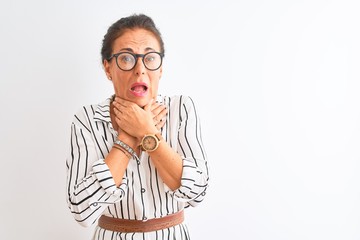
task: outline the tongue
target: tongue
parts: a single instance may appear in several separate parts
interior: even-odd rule
[[[145,87],[143,86],[138,85],[140,86],[136,86],[131,89],[135,92],[145,92]]]

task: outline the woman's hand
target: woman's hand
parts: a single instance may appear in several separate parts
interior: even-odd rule
[[[151,111],[153,115],[153,122],[159,132],[161,129],[165,124],[166,120],[167,110],[165,106],[165,105],[156,102],[152,104],[151,105]]]
[[[154,103],[152,99],[143,109],[136,104],[132,102],[124,100],[120,98],[116,97],[113,103],[115,107],[114,109],[115,115],[115,119],[120,129],[121,129],[130,135],[140,140],[145,134],[159,132],[164,125],[166,121],[166,116],[167,112],[166,107],[158,103]]]

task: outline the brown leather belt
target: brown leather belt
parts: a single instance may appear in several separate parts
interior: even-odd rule
[[[115,218],[102,215],[99,219],[98,224],[101,228],[117,232],[146,232],[155,231],[167,228],[172,227],[181,223],[184,221],[184,215],[183,210],[176,213],[159,218],[150,219],[145,221],[139,220],[131,220]]]

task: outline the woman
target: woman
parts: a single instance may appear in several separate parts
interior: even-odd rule
[[[184,221],[183,209],[189,206],[195,206],[203,200],[208,184],[208,170],[205,151],[201,139],[200,124],[194,103],[190,97],[184,96],[167,97],[158,94],[158,86],[162,73],[162,62],[164,55],[164,45],[161,35],[150,17],[140,14],[123,18],[111,25],[104,37],[101,51],[104,69],[108,79],[112,81],[115,94],[100,104],[84,106],[75,114],[71,127],[71,136],[70,151],[66,161],[67,173],[67,199],[68,205],[76,221],[86,227],[98,222],[93,239],[189,239],[189,234]]]

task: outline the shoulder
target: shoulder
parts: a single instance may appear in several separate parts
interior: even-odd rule
[[[82,125],[88,125],[89,122],[93,119],[95,114],[95,110],[98,106],[98,104],[88,104],[90,105],[86,105],[79,107],[79,108],[75,113],[73,117],[73,124],[77,125],[81,124]]]
[[[106,118],[109,114],[109,110],[110,98],[109,98],[104,101],[100,103],[84,105],[78,108],[78,109],[75,113],[73,118],[73,122],[76,126],[79,122],[83,125],[92,122],[100,117],[102,118]]]
[[[167,96],[163,98],[163,102],[166,106],[168,110],[168,112],[171,116],[183,118],[183,116],[194,115],[198,115],[197,112],[197,108],[195,103],[192,97],[188,95],[175,95],[173,96]]]
[[[90,104],[88,105],[84,105],[78,108],[78,109],[74,115],[75,116],[80,117],[80,118],[93,116],[95,114],[95,110],[98,106],[98,104]]]
[[[163,102],[171,106],[178,105],[184,105],[186,106],[190,104],[190,105],[194,105],[194,101],[193,100],[190,96],[186,95],[174,95],[172,96],[163,96],[162,98]]]

